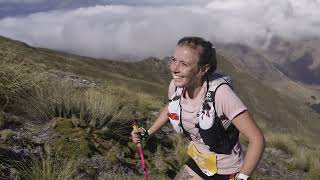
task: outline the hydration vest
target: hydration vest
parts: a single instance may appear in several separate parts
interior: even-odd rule
[[[220,86],[225,84],[231,86],[231,81],[230,77],[221,75],[216,73],[209,76],[206,81],[207,85],[207,91],[201,107],[197,114],[199,120],[195,127],[199,129],[199,133],[204,143],[210,147],[210,151],[220,154],[231,154],[233,148],[237,143],[239,139],[239,132],[237,128],[231,123],[226,130],[223,126],[222,121],[223,118],[218,116],[216,111],[215,104],[215,95],[216,91]],[[168,116],[171,123],[175,131],[179,133],[183,133],[190,138],[190,132],[186,131],[182,124],[183,119],[181,119],[182,108],[181,107],[181,97],[183,94],[184,88],[176,87],[175,92],[169,101],[168,110]]]

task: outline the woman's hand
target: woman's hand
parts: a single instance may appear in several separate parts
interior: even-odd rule
[[[168,105],[164,105],[166,106],[162,109],[160,114],[154,123],[147,131],[147,133],[149,136],[155,133],[156,132],[163,126],[167,123],[168,119],[167,112],[168,114]],[[137,129],[133,129],[131,133],[131,137],[133,142],[138,145],[139,144],[141,143],[141,134],[144,134],[145,132],[146,131],[142,128],[138,129],[137,127]]]
[[[141,134],[144,133],[144,129],[133,129],[131,133],[131,137],[133,142],[136,144],[142,143],[141,142]]]

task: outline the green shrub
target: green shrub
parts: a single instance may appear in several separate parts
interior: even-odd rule
[[[49,142],[46,143],[46,148],[48,153],[52,155],[58,155],[59,157],[66,158],[78,158],[89,157],[93,152],[90,147],[91,145],[87,135],[87,133],[85,129],[77,127],[74,127],[74,126],[70,119],[61,118],[53,119],[54,123],[54,131],[52,131],[52,137]]]

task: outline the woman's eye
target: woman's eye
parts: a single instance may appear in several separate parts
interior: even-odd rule
[[[181,66],[187,67],[189,65],[186,63],[182,63],[184,62],[180,63],[183,65]]]

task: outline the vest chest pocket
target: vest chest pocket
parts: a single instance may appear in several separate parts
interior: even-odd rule
[[[180,109],[179,100],[175,100],[175,101],[170,102],[168,106],[168,113],[167,115],[169,119],[171,124],[176,132],[179,133],[183,133],[182,127],[180,125]]]
[[[200,128],[204,130],[210,129],[213,125],[214,123],[214,119],[215,113],[213,111],[215,110],[205,110],[201,109],[198,113],[198,117],[199,123]]]

